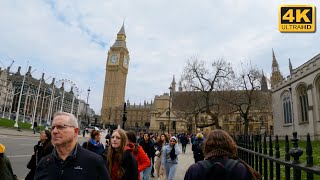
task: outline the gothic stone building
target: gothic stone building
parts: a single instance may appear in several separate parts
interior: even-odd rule
[[[285,78],[276,74],[272,74],[280,77],[272,78],[277,81],[272,82],[272,97],[274,124],[274,133],[280,136],[291,135],[295,130],[299,136],[306,136],[308,132],[313,139],[320,139],[320,68],[320,53],[298,67],[293,69],[289,58],[289,64],[290,74]],[[277,63],[273,63],[273,70],[279,70]],[[275,57],[274,60],[276,62]]]

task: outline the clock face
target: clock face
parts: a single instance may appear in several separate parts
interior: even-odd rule
[[[118,60],[118,56],[116,55],[112,55],[110,59],[111,64],[115,64]]]

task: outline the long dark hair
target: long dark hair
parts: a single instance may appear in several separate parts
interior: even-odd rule
[[[127,135],[129,141],[134,144],[135,148],[134,146],[133,153],[136,154],[138,153],[139,145],[137,142],[136,137],[136,135],[134,131],[126,131],[126,135]]]

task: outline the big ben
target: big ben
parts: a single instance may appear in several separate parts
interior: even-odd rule
[[[130,58],[129,57],[129,52],[126,46],[126,37],[124,23],[117,35],[117,38],[115,42],[108,52],[106,64],[106,72],[104,86],[104,91],[102,104],[101,115],[101,120],[103,124],[108,123],[118,123],[120,122],[115,122],[115,118],[113,118],[112,111],[122,106],[124,102],[126,85],[126,79],[127,77]]]

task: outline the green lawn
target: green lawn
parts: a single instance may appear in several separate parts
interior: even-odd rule
[[[318,141],[313,141],[311,142],[312,146],[312,150],[313,150],[312,154],[313,158],[313,162],[314,166],[320,166],[320,151],[319,153],[320,145],[320,141],[316,140]],[[298,145],[301,150],[303,150],[303,154],[301,155],[299,159],[301,163],[306,163],[306,138],[301,138],[303,139],[298,141]],[[279,141],[280,151],[280,158],[284,160],[285,158],[285,142],[286,141],[283,140]],[[280,165],[281,180],[282,179],[284,179],[285,175],[285,167],[282,165]],[[301,179],[303,180],[308,178],[305,177],[307,177],[306,173],[303,171],[302,170],[302,175]],[[275,142],[273,138],[273,154],[275,157]],[[273,163],[274,171],[274,179],[276,176],[276,171],[275,169],[276,165],[277,164]],[[292,143],[289,137],[289,149],[292,148]],[[291,171],[290,174],[291,178],[289,179],[293,179],[293,170],[291,167]],[[269,155],[269,142],[267,142],[267,152]],[[320,176],[316,175],[314,175],[314,179],[320,179]],[[268,173],[269,171],[269,160],[268,162]],[[290,160],[292,161],[293,159],[291,156]],[[270,175],[269,173],[267,174]],[[269,176],[267,177],[270,178]]]
[[[14,127],[15,121],[13,120],[5,119],[1,118],[0,121],[0,127],[12,128],[16,128]],[[22,129],[27,130],[31,130],[29,131],[33,130],[31,128],[31,124],[29,123],[18,122],[18,126]],[[38,126],[39,130],[42,130],[46,128],[43,126]]]

